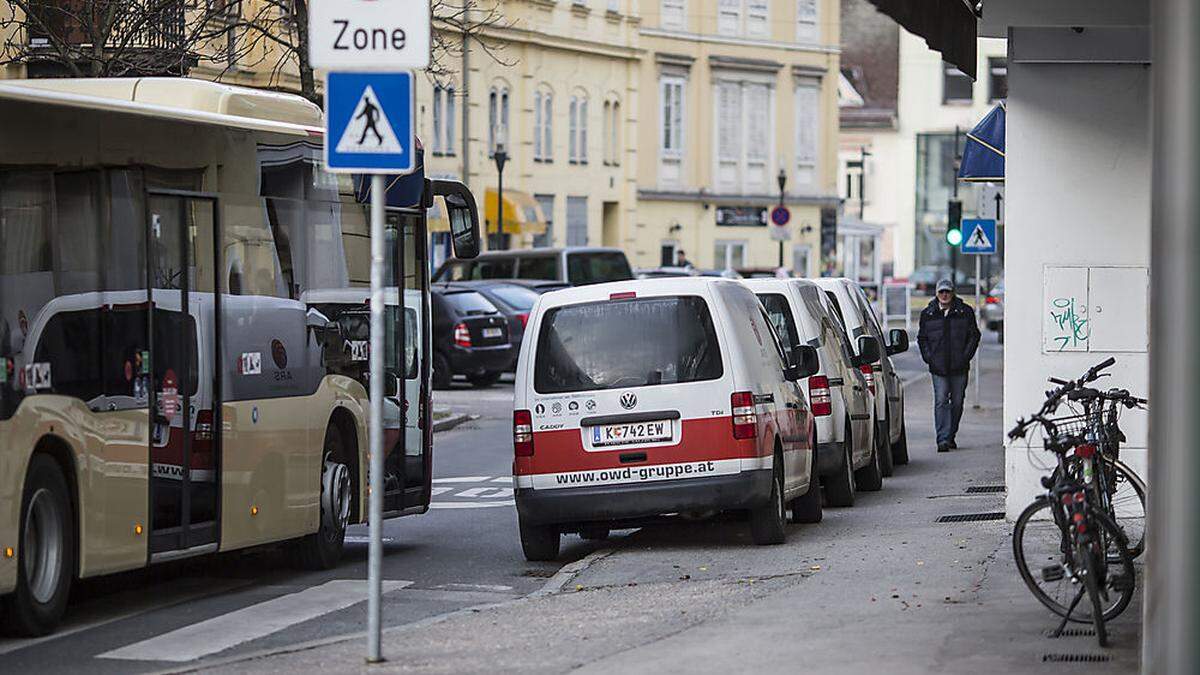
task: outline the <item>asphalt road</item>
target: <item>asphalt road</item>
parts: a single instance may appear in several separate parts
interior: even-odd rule
[[[149,672],[364,631],[366,613],[362,585],[352,581],[366,578],[367,532],[364,526],[351,529],[342,565],[324,574],[300,571],[293,566],[284,550],[263,550],[200,559],[84,582],[74,592],[66,621],[55,635],[39,640],[0,639],[0,672],[77,673],[126,673]],[[396,626],[468,607],[524,596],[542,587],[560,567],[591,552],[595,546],[572,536],[565,544],[562,558],[556,563],[527,563],[521,554],[511,493],[511,417],[512,379],[484,391],[458,384],[453,391],[435,393],[435,404],[480,417],[434,437],[434,508],[427,514],[385,521],[385,626]]]

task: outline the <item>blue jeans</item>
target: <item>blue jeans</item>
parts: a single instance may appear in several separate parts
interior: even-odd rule
[[[936,438],[939,445],[947,443],[955,439],[963,411],[964,398],[968,380],[968,373],[945,376],[933,374],[934,408]]]

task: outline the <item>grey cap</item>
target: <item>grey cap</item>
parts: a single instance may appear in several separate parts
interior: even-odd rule
[[[939,292],[944,290],[948,290],[953,291],[954,287],[950,279],[946,278],[942,278],[936,282],[935,292]]]

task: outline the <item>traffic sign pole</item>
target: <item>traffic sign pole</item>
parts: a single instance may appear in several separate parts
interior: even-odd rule
[[[975,301],[977,328],[981,318],[983,308],[980,302],[981,292],[981,283],[980,279],[981,271],[980,255],[975,256]],[[980,361],[977,348],[973,366],[975,373],[974,381],[973,404],[973,408],[978,409],[981,407],[980,400]]]
[[[382,540],[384,486],[383,481],[384,459],[383,453],[384,341],[384,243],[385,177],[381,174],[372,174],[371,179],[370,199],[371,209],[370,220],[371,266],[369,384],[370,390],[369,461],[369,545],[368,568],[368,663],[384,661],[381,650]],[[400,313],[403,314],[403,289],[400,289]],[[404,426],[402,422],[400,434],[404,435]]]

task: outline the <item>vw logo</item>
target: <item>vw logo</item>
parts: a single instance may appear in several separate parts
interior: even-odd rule
[[[634,408],[637,404],[637,396],[632,392],[626,392],[620,397],[619,401],[622,407],[628,410]]]

